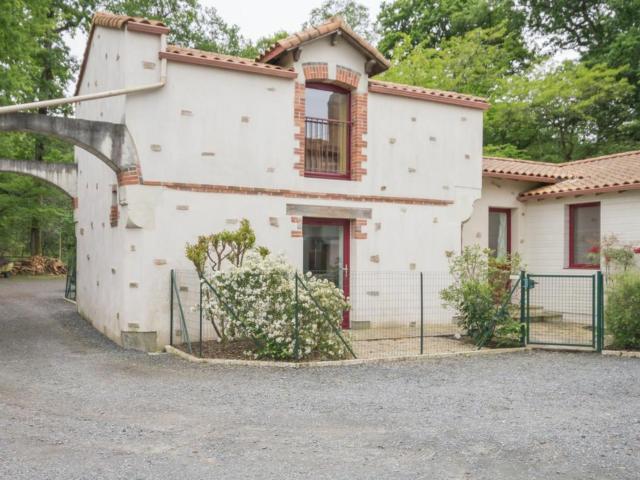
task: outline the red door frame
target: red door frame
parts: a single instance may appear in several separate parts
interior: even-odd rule
[[[579,264],[575,262],[575,251],[574,247],[575,231],[575,214],[579,208],[600,206],[600,202],[589,202],[591,203],[573,204],[569,205],[569,269],[599,269],[601,264]]]
[[[512,244],[511,246],[512,238],[512,227],[511,216],[512,214],[511,209],[505,208],[499,208],[489,207],[489,213],[505,213],[507,216],[507,254],[511,256],[512,250]]]
[[[343,293],[345,297],[349,298],[350,288],[350,240],[351,220],[347,219],[339,219],[308,217],[303,217],[303,225],[334,225],[343,227],[343,266],[341,266],[343,278]],[[348,310],[343,313],[343,320],[342,327],[346,329],[350,328],[349,310]]]

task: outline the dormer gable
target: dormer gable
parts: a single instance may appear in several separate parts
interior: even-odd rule
[[[390,67],[389,61],[372,45],[356,33],[339,16],[333,18],[322,24],[292,35],[275,43],[256,60],[260,62],[268,63],[285,67],[292,67],[297,71],[303,73],[306,81],[326,80],[332,83],[336,83],[348,88],[357,88],[358,80],[362,78],[365,88],[368,77],[381,73]]]

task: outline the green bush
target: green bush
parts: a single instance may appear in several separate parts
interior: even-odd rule
[[[474,246],[465,248],[459,256],[450,256],[450,270],[453,280],[452,284],[440,293],[445,305],[455,309],[459,317],[458,325],[464,329],[475,345],[481,347],[490,342],[500,347],[516,346],[520,343],[521,324],[512,317],[510,305],[510,275],[517,272],[520,266],[519,258],[515,256],[502,259],[495,259],[490,250]]]
[[[631,271],[616,276],[608,291],[605,315],[607,329],[613,335],[614,347],[619,348],[640,349],[640,273],[636,271]]]
[[[270,255],[263,256],[255,252],[249,252],[241,266],[233,266],[223,272],[217,271],[205,278],[216,290],[217,294],[203,298],[203,308],[207,318],[217,319],[218,328],[225,333],[220,341],[251,340],[253,347],[247,353],[255,358],[285,360],[297,359],[338,359],[346,357],[347,349],[335,332],[340,330],[344,311],[349,305],[340,289],[328,280],[318,278],[308,274],[298,282],[298,322],[296,326],[296,271],[283,257]]]

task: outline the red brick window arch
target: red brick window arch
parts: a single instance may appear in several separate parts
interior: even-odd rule
[[[304,168],[305,176],[351,179],[351,92],[335,85],[324,83],[308,82],[305,86],[305,139]]]

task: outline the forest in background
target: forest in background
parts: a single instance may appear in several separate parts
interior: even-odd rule
[[[555,162],[638,149],[640,144],[640,0],[399,0],[383,2],[377,18],[372,18],[367,8],[354,0],[325,0],[312,10],[302,29],[340,13],[354,30],[376,45],[393,64],[379,79],[487,97],[492,106],[485,115],[484,138],[485,154]],[[290,34],[275,27],[272,35],[253,41],[245,37],[238,26],[225,22],[214,7],[205,7],[195,0],[2,0],[0,11],[0,105],[4,105],[62,97],[75,81],[80,59],[73,57],[64,39],[88,30],[93,12],[102,11],[160,19],[171,28],[170,42],[190,47],[253,58],[276,40]],[[31,178],[0,173],[0,256],[27,256],[43,254],[70,260],[75,252],[73,216],[69,198],[55,188]],[[48,162],[73,162],[73,148],[68,144],[40,135],[0,132],[0,157]],[[46,115],[73,115],[72,107],[37,110]]]

